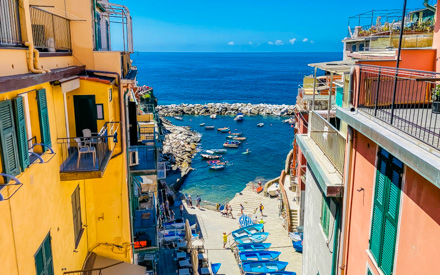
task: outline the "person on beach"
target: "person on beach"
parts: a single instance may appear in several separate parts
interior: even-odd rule
[[[244,208],[242,204],[240,204],[241,211],[241,215],[245,214],[244,213]]]
[[[171,210],[170,213],[170,220],[174,220],[175,218],[175,214],[173,210]]]
[[[230,234],[232,233],[226,234],[226,232],[224,232],[223,235],[223,248],[227,248],[226,247],[228,236]]]
[[[262,216],[259,222],[259,224],[263,224],[263,227],[262,232],[264,232],[264,225],[265,223]]]
[[[180,211],[180,216],[183,217],[183,214],[184,206],[182,202],[181,203],[179,207]]]
[[[188,198],[188,203],[191,208],[192,208],[192,202],[191,195],[189,195]]]
[[[228,217],[230,215],[233,220],[234,218],[232,212],[232,208],[230,205],[229,208]]]
[[[201,198],[197,195],[196,201],[197,203],[197,207],[200,209]]]
[[[259,209],[262,216],[263,216],[263,213],[264,207],[262,203],[260,203]]]

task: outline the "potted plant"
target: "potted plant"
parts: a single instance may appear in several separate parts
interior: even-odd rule
[[[440,85],[436,85],[432,90],[432,113],[436,114],[440,114]]]

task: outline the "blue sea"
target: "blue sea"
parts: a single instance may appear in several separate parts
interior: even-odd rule
[[[312,74],[314,70],[306,64],[319,62],[341,60],[342,53],[138,53],[131,55],[138,70],[137,79],[140,85],[152,86],[160,104],[226,102],[284,104],[295,104],[298,86],[302,83],[304,76]],[[241,191],[248,182],[269,180],[279,176],[284,166],[287,153],[292,149],[293,128],[281,121],[286,118],[257,116],[245,117],[244,122],[235,122],[231,116],[218,116],[215,121],[205,116],[185,116],[183,121],[178,121],[173,118],[169,119],[177,125],[188,126],[204,135],[200,146],[204,149],[212,149],[221,148],[227,134],[218,133],[218,131],[205,131],[199,124],[204,123],[218,127],[230,127],[232,131],[240,131],[248,138],[239,149],[228,149],[228,153],[223,158],[233,164],[220,171],[211,171],[198,153],[193,160],[192,167],[196,169],[191,172],[182,187],[182,192],[193,196],[198,195],[204,200],[221,203],[228,199],[232,199],[236,193]],[[252,152],[247,155],[241,154],[248,148]],[[264,127],[255,127],[260,122],[265,123]]]

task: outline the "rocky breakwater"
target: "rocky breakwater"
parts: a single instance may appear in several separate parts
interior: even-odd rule
[[[277,105],[267,104],[233,103],[234,104],[226,103],[209,103],[205,104],[196,104],[162,105],[155,107],[160,116],[171,117],[185,115],[209,115],[213,114],[222,115],[235,115],[238,113],[242,113],[246,115],[262,115],[285,116],[290,116],[294,115],[294,105]]]
[[[170,154],[174,157],[176,167],[181,169],[189,167],[192,161],[193,156],[196,152],[196,148],[201,139],[201,135],[196,132],[191,130],[189,127],[173,125],[168,119],[161,118],[162,124],[166,130],[165,139],[163,143],[163,154]]]

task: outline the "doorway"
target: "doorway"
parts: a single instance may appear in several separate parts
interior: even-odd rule
[[[90,129],[92,133],[97,133],[97,111],[95,99],[95,95],[76,95],[73,97],[74,101],[75,122],[76,128],[76,137],[83,137],[82,129]]]

